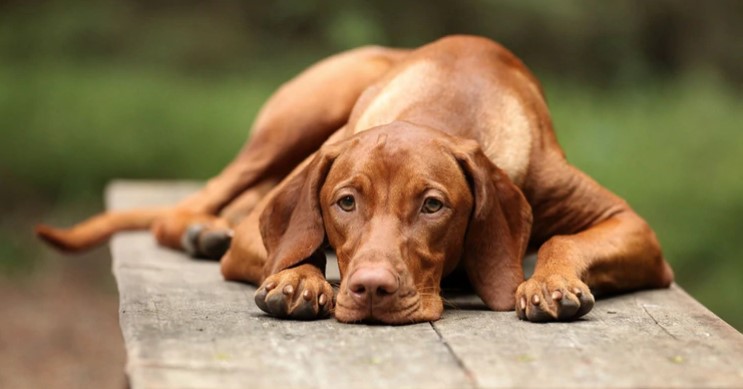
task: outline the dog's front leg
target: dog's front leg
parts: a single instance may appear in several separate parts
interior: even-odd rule
[[[595,303],[592,293],[614,293],[646,288],[668,287],[673,279],[673,273],[663,257],[655,235],[646,222],[630,209],[627,208],[577,234],[551,237],[539,250],[534,275],[518,287],[516,295],[517,314],[523,319],[533,321],[573,320],[589,312]]]
[[[664,259],[656,236],[646,222],[632,210],[626,202],[606,189],[577,169],[561,161],[546,161],[553,168],[541,170],[550,173],[536,177],[540,185],[531,191],[535,224],[533,230],[537,241],[543,241],[537,255],[537,262],[533,276],[518,287],[515,298],[516,312],[523,320],[538,321],[573,320],[587,314],[594,305],[594,294],[608,294],[647,288],[667,287],[673,281],[673,273]]]

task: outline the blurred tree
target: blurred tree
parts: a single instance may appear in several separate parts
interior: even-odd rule
[[[602,2],[579,0],[552,2],[540,0],[480,0],[411,2],[346,0],[247,2],[222,1],[210,2],[158,0],[110,0],[93,3],[70,1],[4,1],[0,2],[0,19],[7,28],[0,27],[0,51],[7,61],[47,55],[77,58],[118,58],[177,67],[185,71],[209,72],[238,71],[263,60],[267,56],[293,58],[334,52],[369,43],[399,46],[417,46],[450,33],[468,33],[492,37],[513,50],[540,73],[550,73],[600,85],[654,77],[667,77],[691,70],[716,72],[739,88],[743,85],[743,22],[743,2],[732,0],[693,2],[671,0]]]
[[[39,246],[29,241],[30,222],[42,219],[66,224],[100,207],[100,189],[110,178],[206,178],[219,170],[236,153],[259,106],[278,85],[313,62],[335,52],[366,44],[414,47],[453,33],[479,34],[498,40],[521,57],[545,84],[559,138],[574,163],[630,201],[655,228],[683,286],[725,318],[743,329],[743,314],[736,299],[743,292],[740,235],[743,231],[743,180],[740,176],[743,111],[740,96],[743,84],[743,1],[628,0],[608,2],[584,0],[431,0],[423,2],[340,0],[215,1],[177,0],[0,0],[0,215],[0,270],[27,265],[39,257]]]

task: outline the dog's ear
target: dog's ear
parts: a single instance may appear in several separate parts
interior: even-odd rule
[[[454,154],[465,173],[471,186],[474,199],[474,205],[465,239],[463,263],[469,279],[477,293],[489,308],[497,311],[514,310],[514,295],[518,286],[524,279],[522,262],[529,239],[532,223],[531,207],[518,187],[483,152],[477,143],[467,141],[459,143],[455,150]]]
[[[264,266],[264,277],[309,260],[324,270],[326,259],[324,253],[325,230],[319,200],[319,193],[332,164],[338,154],[338,147],[322,147],[309,163],[295,172],[283,182],[260,216],[260,230],[264,245],[267,251],[267,260]]]

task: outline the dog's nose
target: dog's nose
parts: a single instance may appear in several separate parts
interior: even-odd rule
[[[381,303],[396,293],[399,287],[398,280],[391,271],[383,267],[376,266],[374,267],[362,267],[357,269],[350,277],[348,286],[350,293],[359,303],[368,304],[372,303],[377,304]]]

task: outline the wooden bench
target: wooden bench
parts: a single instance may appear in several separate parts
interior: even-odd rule
[[[120,323],[128,352],[127,374],[132,388],[349,388],[469,388],[530,387],[743,387],[743,336],[676,286],[666,290],[646,291],[600,300],[591,313],[579,322],[536,324],[519,321],[513,312],[500,313],[488,311],[476,297],[451,298],[453,304],[438,322],[401,326],[341,324],[332,319],[306,322],[276,320],[263,314],[253,302],[254,286],[223,281],[216,262],[190,259],[186,255],[158,247],[148,232],[120,233],[111,241],[113,268],[120,295]],[[199,187],[196,183],[116,181],[109,186],[106,197],[109,210],[173,203]],[[337,277],[337,265],[329,262],[330,277]]]

